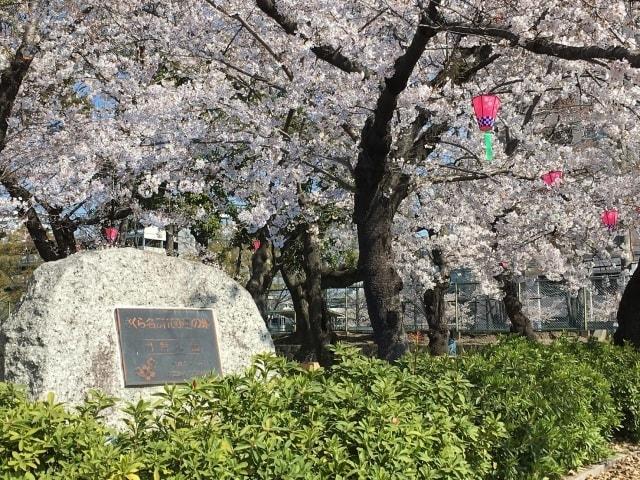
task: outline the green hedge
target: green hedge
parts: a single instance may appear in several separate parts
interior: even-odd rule
[[[336,352],[337,363],[332,369],[308,372],[280,358],[263,356],[244,375],[201,379],[189,385],[168,387],[152,402],[140,402],[126,407],[126,428],[116,433],[95,418],[114,401],[95,392],[83,407],[70,412],[50,397],[46,401],[29,402],[17,387],[0,383],[0,478],[5,479],[288,479],[553,479],[572,468],[606,456],[608,442],[615,431],[637,438],[640,406],[638,354],[632,350],[599,345],[562,342],[549,346],[536,345],[513,339],[474,354],[453,359],[409,355],[399,366],[360,356],[351,347],[339,346]]]

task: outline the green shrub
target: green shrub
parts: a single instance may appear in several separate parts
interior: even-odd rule
[[[575,342],[559,342],[558,346],[578,357],[580,361],[603,375],[609,381],[611,388],[611,394],[622,418],[621,424],[617,430],[618,434],[635,442],[640,441],[640,354],[631,346],[619,347],[606,343],[599,342],[592,339],[587,344]]]
[[[610,393],[610,385],[604,376],[580,362],[577,358],[556,348],[531,343],[523,339],[515,339],[487,349],[481,354],[463,360],[463,366],[470,380],[477,388],[479,405],[482,410],[497,413],[505,424],[508,434],[506,440],[498,445],[493,453],[498,467],[494,478],[509,479],[529,479],[558,478],[568,470],[602,458],[608,453],[607,446],[613,430],[619,424],[619,416]]]
[[[415,362],[412,358],[405,361],[409,369],[415,363],[416,373],[435,379],[453,370],[462,371],[472,384],[480,415],[496,414],[505,427],[508,435],[490,451],[498,467],[489,477],[500,479],[531,479],[558,478],[568,470],[599,459],[607,454],[608,441],[619,420],[619,413],[610,394],[610,384],[604,376],[580,361],[577,356],[565,351],[560,347],[537,344],[518,338],[512,338],[476,353],[455,358],[431,358],[423,355]]]
[[[493,415],[479,415],[472,400],[471,385],[460,373],[452,372],[435,381],[378,360],[361,357],[348,348],[339,348],[335,355],[342,361],[329,371],[307,372],[277,357],[261,357],[245,375],[200,379],[187,386],[169,386],[154,403],[141,401],[124,409],[129,415],[126,430],[115,435],[91,418],[109,403],[105,401],[82,406],[79,413],[68,413],[51,398],[45,402],[4,402],[0,410],[0,417],[4,423],[0,446],[7,456],[16,456],[15,461],[0,462],[0,474],[7,478],[34,478],[151,479],[161,478],[184,479],[278,479],[342,478],[365,479],[482,479],[494,469],[490,452],[504,430]]]
[[[434,358],[421,354],[394,365],[357,355],[354,349],[340,345],[335,351],[338,363],[330,369],[308,372],[278,357],[261,356],[244,375],[198,379],[188,385],[168,386],[152,401],[143,401],[125,406],[126,424],[121,431],[110,430],[98,419],[102,411],[112,405],[113,400],[94,392],[85,404],[70,412],[50,397],[45,401],[29,402],[21,389],[0,382],[0,479],[104,479],[115,480],[200,479],[529,479],[558,478],[568,470],[605,456],[609,439],[615,429],[638,435],[638,352],[603,345],[562,342],[547,347],[520,340],[508,340],[481,352],[457,358]]]

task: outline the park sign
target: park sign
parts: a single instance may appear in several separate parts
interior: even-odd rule
[[[216,322],[213,310],[204,308],[188,308],[116,307],[115,315],[125,387],[133,387],[183,383],[194,377],[212,373],[222,374]]]
[[[240,284],[215,267],[131,248],[107,248],[81,252],[55,262],[46,262],[35,272],[33,282],[16,311],[0,325],[0,380],[26,385],[31,398],[46,398],[49,392],[55,392],[57,401],[71,406],[82,405],[89,393],[98,390],[125,403],[152,399],[164,390],[164,383],[183,383],[198,375],[221,371],[225,375],[244,372],[250,366],[255,355],[275,351],[271,337],[252,297]],[[108,409],[103,413],[110,425],[122,425],[120,409]],[[145,287],[134,288],[142,280]]]

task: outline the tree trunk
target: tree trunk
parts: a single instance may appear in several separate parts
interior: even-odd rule
[[[411,41],[402,54],[395,59],[392,74],[385,79],[373,113],[366,121],[361,134],[360,151],[354,173],[355,184],[354,221],[358,229],[359,253],[359,265],[363,276],[365,296],[375,339],[378,346],[378,357],[391,361],[398,359],[409,349],[403,327],[400,295],[403,283],[394,266],[391,229],[394,216],[400,204],[407,195],[411,178],[402,172],[390,157],[392,143],[391,124],[399,96],[404,90],[429,41],[438,31],[428,25],[440,20],[436,2],[430,1],[427,8],[421,12],[418,26]],[[423,127],[428,124],[429,112],[420,111],[403,140],[396,143],[398,147],[406,143],[407,147],[393,154],[395,158],[401,156],[417,158],[419,154],[423,158],[435,148],[435,138],[444,131],[443,126],[435,122],[425,131]]]
[[[253,254],[251,262],[251,269],[250,278],[245,287],[248,290],[257,306],[265,322],[267,321],[267,296],[276,272],[274,265],[273,252],[271,242],[263,238],[259,247]]]
[[[319,325],[314,325],[311,320],[310,309],[310,304],[305,286],[306,282],[304,274],[296,273],[283,266],[281,270],[283,278],[291,296],[296,316],[296,332],[295,336],[301,347],[294,358],[301,362],[308,362],[317,361],[325,366],[331,363],[331,356],[326,348],[332,341],[332,334],[329,328],[328,308],[322,294],[315,300],[321,303],[322,320]]]
[[[49,222],[57,245],[58,258],[65,258],[70,255],[77,252],[75,233],[76,227],[74,223],[66,218],[60,216],[62,212],[60,212],[50,216]]]
[[[243,249],[242,245],[240,245],[236,248],[238,248],[238,254],[237,254],[235,266],[234,271],[234,279],[239,281],[241,272],[242,267],[242,263]]]
[[[623,293],[617,314],[618,327],[613,337],[615,345],[621,345],[625,342],[629,342],[637,348],[640,348],[640,267],[636,267],[635,271],[631,277]]]
[[[301,345],[306,346],[308,351],[313,352],[312,346],[313,340],[310,338],[311,334],[311,328],[309,320],[309,310],[308,305],[303,287],[304,279],[300,273],[293,271],[288,265],[282,265],[281,270],[283,279],[291,297],[295,313],[296,331],[295,336],[301,343]]]
[[[176,256],[174,241],[175,235],[174,236],[175,230],[175,225],[167,225],[165,228],[165,233],[166,237],[165,244],[166,256]]]
[[[445,296],[449,287],[448,276],[446,281],[440,281],[431,289],[427,289],[423,295],[423,300],[427,322],[429,326],[427,334],[429,338],[429,352],[433,355],[444,355],[448,353],[448,343],[449,333],[445,317],[445,311],[446,303]]]
[[[59,254],[56,244],[48,238],[47,232],[36,212],[34,208],[30,206],[27,210],[25,215],[27,219],[26,227],[37,251],[40,256],[45,262],[58,260],[62,258]]]
[[[309,312],[309,322],[311,327],[315,357],[322,365],[328,365],[331,360],[327,347],[331,342],[331,334],[329,326],[328,311],[322,289],[322,262],[318,228],[316,225],[307,225],[303,237],[303,266],[306,278],[304,284]]]
[[[392,215],[383,216],[372,214],[358,224],[359,256],[359,268],[362,273],[364,290],[370,320],[373,328],[375,341],[378,347],[378,357],[389,361],[393,361],[401,357],[408,349],[408,344],[402,321],[402,309],[399,295],[403,286],[402,281],[395,269],[393,262],[392,237],[391,231]]]
[[[446,303],[445,296],[449,288],[450,282],[450,274],[442,252],[438,247],[431,250],[432,263],[438,268],[438,272],[435,282],[434,288],[426,290],[423,295],[423,301],[425,309],[425,314],[429,328],[427,334],[429,338],[429,350],[432,355],[444,355],[448,353],[448,343],[449,333],[445,317],[445,311]],[[429,236],[435,236],[437,233],[429,231]]]
[[[291,296],[296,314],[296,336],[301,345],[301,347],[296,356],[296,360],[303,362],[317,361],[324,366],[331,363],[332,357],[327,347],[333,340],[328,314],[329,312],[324,297],[322,287],[322,267],[319,241],[314,226],[306,226],[301,234],[302,244],[302,256],[298,257],[302,265],[291,266],[290,262],[282,262],[280,270]],[[302,271],[295,268],[302,266]]]
[[[532,326],[530,319],[524,313],[522,309],[522,304],[518,298],[518,284],[513,278],[513,276],[503,274],[498,277],[502,284],[502,289],[505,295],[503,300],[506,312],[511,324],[510,331],[531,340],[536,340],[537,338]]]

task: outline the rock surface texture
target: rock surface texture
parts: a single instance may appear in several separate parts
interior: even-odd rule
[[[162,387],[125,388],[114,311],[115,306],[138,306],[212,308],[217,318],[221,365],[224,374],[241,371],[250,363],[253,355],[274,349],[272,340],[252,298],[240,285],[218,269],[197,263],[129,248],[113,249],[78,253],[60,261],[45,263],[35,271],[34,278],[17,311],[0,328],[0,367],[4,356],[4,373],[0,368],[0,379],[27,385],[33,397],[40,397],[50,391],[55,392],[58,400],[73,404],[81,402],[88,390],[96,388],[126,401],[149,395]]]

